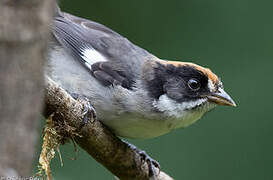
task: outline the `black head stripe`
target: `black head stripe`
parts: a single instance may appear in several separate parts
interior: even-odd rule
[[[198,98],[200,94],[207,91],[208,77],[200,71],[193,66],[187,65],[176,66],[171,64],[164,65],[166,64],[157,63],[157,65],[154,69],[154,78],[146,82],[146,86],[148,90],[151,97],[157,99],[163,94],[167,94],[169,97],[178,101],[189,101],[193,99]],[[187,82],[192,78],[197,79],[201,84],[201,89],[196,92],[194,92],[188,88]]]

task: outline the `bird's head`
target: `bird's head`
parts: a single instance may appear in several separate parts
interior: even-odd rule
[[[210,69],[191,63],[171,61],[157,60],[146,65],[144,77],[150,97],[155,98],[153,105],[157,110],[161,111],[170,116],[182,117],[186,115],[190,115],[197,114],[198,119],[206,112],[218,105],[236,106],[235,102],[232,99],[224,90],[222,82],[220,80]]]

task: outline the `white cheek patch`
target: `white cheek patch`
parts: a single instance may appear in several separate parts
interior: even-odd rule
[[[167,95],[164,95],[160,96],[159,100],[155,100],[152,105],[167,116],[168,128],[173,129],[184,127],[186,127],[192,124],[202,117],[204,113],[205,113],[215,107],[215,105],[210,103],[208,103],[206,98],[199,99],[194,101],[179,103],[174,100],[170,99]],[[198,108],[196,109],[192,109],[196,107]]]
[[[91,47],[84,49],[82,51],[82,56],[81,56],[85,62],[85,66],[90,69],[91,69],[91,65],[97,62],[102,62],[107,61],[107,59],[97,51],[93,48],[89,48]]]
[[[165,113],[169,116],[173,116],[179,118],[184,116],[186,111],[193,108],[198,106],[202,104],[208,100],[205,98],[199,99],[195,101],[191,101],[187,102],[179,103],[174,100],[170,99],[167,95],[163,95],[161,96],[160,96],[159,100],[153,102],[153,106],[157,108],[160,111]]]

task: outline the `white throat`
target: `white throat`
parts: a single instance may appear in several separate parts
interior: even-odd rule
[[[173,116],[177,118],[182,118],[185,112],[186,111],[202,104],[206,102],[208,100],[205,98],[199,99],[195,101],[191,101],[179,103],[174,100],[169,98],[165,93],[164,95],[160,96],[158,100],[153,102],[153,106],[157,108],[160,111],[169,116]]]
[[[159,99],[153,102],[153,106],[166,115],[166,117],[171,118],[173,122],[173,127],[176,128],[185,127],[190,125],[202,117],[202,115],[216,106],[216,105],[209,103],[207,99],[206,98],[198,99],[198,100],[179,103],[174,100],[169,98],[166,94],[162,95],[161,95]],[[201,107],[196,107],[199,106]]]

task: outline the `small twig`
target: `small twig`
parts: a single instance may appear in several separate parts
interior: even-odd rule
[[[63,161],[61,153],[59,146],[58,145],[56,149],[57,151],[59,156],[60,164],[61,162],[61,167],[63,167],[64,163],[63,165]]]

